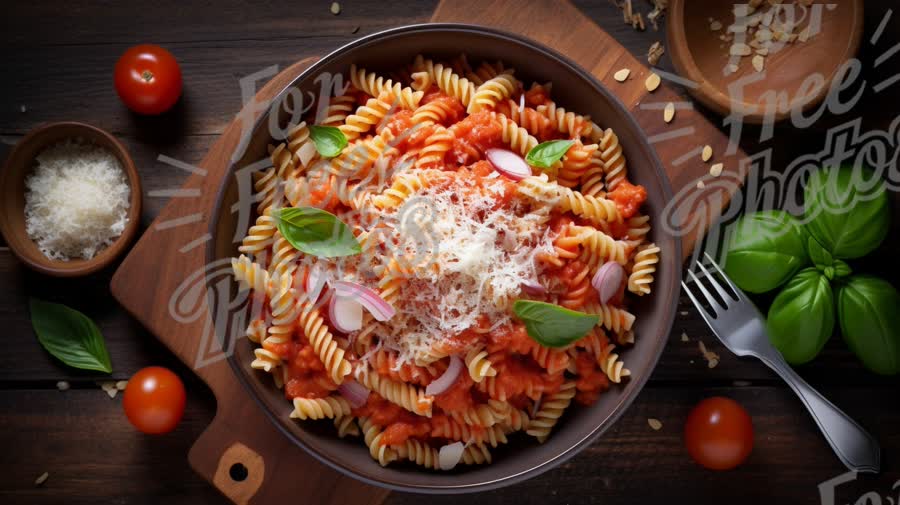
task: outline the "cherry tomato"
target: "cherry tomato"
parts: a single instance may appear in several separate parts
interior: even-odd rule
[[[141,431],[148,434],[160,434],[170,432],[176,427],[183,415],[186,399],[184,384],[175,373],[168,369],[156,366],[151,366],[140,370],[130,379],[124,393],[123,402],[125,413],[132,425]]]
[[[172,54],[160,46],[145,44],[129,48],[116,63],[114,71],[114,84],[119,97],[129,109],[141,114],[154,115],[163,113],[175,104],[182,92],[182,76],[177,62]]]
[[[753,446],[753,430],[751,418],[742,406],[733,400],[722,397],[713,397],[702,401],[692,410],[687,419],[685,429],[685,441],[688,451],[693,459],[702,466],[715,470],[728,470],[740,465],[749,455]]]

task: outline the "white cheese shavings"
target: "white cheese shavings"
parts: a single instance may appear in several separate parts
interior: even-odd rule
[[[33,173],[26,178],[25,212],[26,232],[48,258],[62,261],[77,258],[90,259],[120,236],[125,228],[130,200],[130,190],[125,173],[118,159],[108,150],[92,144],[79,141],[68,140],[51,146],[39,154]]]
[[[550,215],[531,209],[524,198],[516,198],[508,205],[499,205],[507,188],[503,179],[484,178],[480,184],[474,179],[458,178],[452,183],[429,186],[411,195],[394,213],[382,216],[388,222],[393,221],[393,234],[385,241],[396,245],[395,256],[417,257],[411,272],[405,276],[399,298],[394,304],[397,314],[388,321],[377,324],[376,334],[385,347],[398,352],[398,363],[427,363],[444,341],[486,323],[493,329],[510,323],[511,305],[520,296],[523,281],[539,282],[535,254],[539,251],[553,251],[553,237],[546,225]]]

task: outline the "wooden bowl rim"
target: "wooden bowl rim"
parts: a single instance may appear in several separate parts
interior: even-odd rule
[[[18,175],[23,178],[27,175],[34,160],[19,160],[23,149],[31,144],[37,144],[36,154],[45,149],[51,144],[42,140],[50,132],[60,129],[72,129],[88,132],[84,135],[70,135],[71,138],[83,137],[88,140],[100,137],[110,144],[101,146],[109,149],[121,163],[128,180],[130,191],[130,204],[127,214],[128,220],[121,235],[89,260],[80,259],[71,261],[54,260],[46,257],[38,250],[39,257],[35,256],[34,250],[20,248],[15,240],[10,240],[13,234],[23,236],[31,240],[18,219],[10,216],[0,217],[0,230],[13,254],[28,267],[38,272],[57,277],[78,277],[91,274],[113,263],[125,250],[136,234],[141,216],[142,192],[140,177],[132,158],[123,144],[110,133],[98,127],[78,121],[61,121],[43,124],[29,131],[11,150],[3,165],[3,170],[0,174],[0,193],[5,192],[6,185],[17,184],[19,177],[13,177],[12,171],[19,162],[28,164]]]
[[[686,86],[688,92],[706,106],[725,116],[729,115],[733,108],[732,101],[729,95],[709,82],[697,65],[689,48],[684,21],[686,0],[670,0],[667,25],[667,43],[671,59],[679,75],[698,84],[697,86]],[[854,20],[849,33],[849,42],[842,56],[844,60],[857,54],[860,46],[864,28],[863,8],[863,0],[853,0]],[[801,110],[805,112],[821,103],[827,95],[830,87],[826,85],[810,100],[806,101]],[[753,124],[762,124],[766,117],[766,113],[754,112],[743,113],[743,121]],[[775,112],[774,121],[779,122],[789,117],[794,106],[801,99],[795,97],[788,105],[788,110]],[[743,101],[736,105],[745,111],[754,111],[758,104]],[[839,66],[827,75],[826,83],[832,83]]]

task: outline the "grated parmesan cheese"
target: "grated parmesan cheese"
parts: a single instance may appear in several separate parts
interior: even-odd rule
[[[523,281],[549,282],[539,278],[534,258],[538,251],[553,252],[553,236],[545,224],[550,215],[531,210],[529,205],[518,201],[509,208],[496,205],[505,188],[503,180],[485,182],[482,190],[459,186],[476,185],[474,180],[457,180],[454,184],[429,186],[411,195],[399,209],[381,216],[393,233],[385,242],[398,245],[397,255],[416,258],[395,306],[397,314],[388,321],[377,324],[376,334],[385,347],[398,352],[398,363],[430,363],[429,357],[442,341],[474,327],[485,317],[493,329],[510,323],[511,304],[520,296]]]
[[[25,212],[26,232],[48,258],[62,260],[77,258],[90,259],[120,236],[125,228],[130,200],[130,190],[125,173],[118,159],[109,151],[96,145],[80,141],[67,140],[49,147],[36,157],[37,163],[32,174],[26,178]]]

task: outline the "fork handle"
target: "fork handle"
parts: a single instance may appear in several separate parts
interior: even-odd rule
[[[878,473],[880,469],[880,448],[877,440],[852,419],[813,388],[792,369],[778,352],[774,351],[757,357],[779,375],[791,388],[801,400],[840,460],[850,469],[860,472]]]

